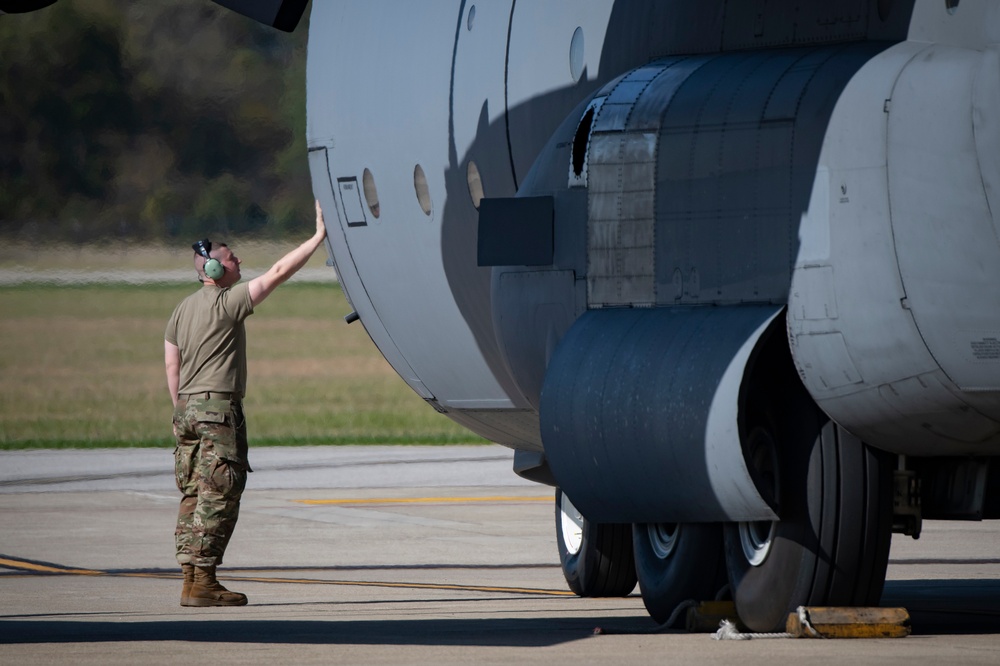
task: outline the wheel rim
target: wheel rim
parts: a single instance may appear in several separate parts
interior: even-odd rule
[[[766,559],[771,549],[776,523],[771,521],[758,521],[754,522],[743,522],[739,523],[740,540],[744,554],[749,564],[755,567],[760,566]]]
[[[755,428],[750,434],[747,448],[749,461],[765,491],[771,493],[771,501],[776,503],[779,496],[779,469],[776,444],[768,431],[762,428]],[[739,522],[740,540],[743,552],[749,564],[755,567],[762,565],[770,552],[776,528],[776,522],[772,521]]]
[[[561,537],[565,548],[569,555],[575,555],[580,552],[582,546],[584,518],[567,497],[565,493],[561,493],[560,508]]]
[[[647,527],[649,542],[653,551],[659,559],[664,560],[670,557],[676,547],[680,533],[680,525],[677,523],[649,523]]]

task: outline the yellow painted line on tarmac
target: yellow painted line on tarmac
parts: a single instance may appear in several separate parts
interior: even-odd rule
[[[104,575],[105,572],[97,570],[69,568],[48,565],[19,560],[14,560],[0,557],[0,566],[16,569],[42,573],[72,574],[77,575]]]
[[[376,581],[331,580],[327,579],[262,577],[231,575],[220,575],[223,580],[285,584],[327,585],[458,591],[533,595],[562,597],[575,595],[572,591],[534,588],[489,586],[430,583]],[[90,569],[73,568],[0,557],[0,566],[21,571],[28,574],[51,574],[165,579],[180,579],[180,573],[164,572],[113,572]]]
[[[142,578],[180,578],[180,573],[134,572],[112,572],[100,570],[76,568],[45,564],[0,557],[0,566],[28,573],[91,576],[137,577]]]
[[[532,588],[426,583],[373,581],[330,580],[305,578],[294,579],[290,578],[279,578],[236,576],[227,575],[223,579],[232,581],[292,584],[312,584],[346,586],[378,587],[435,590],[464,591],[537,595],[548,596],[576,596],[572,591]]]
[[[337,499],[302,499],[293,501],[299,503],[313,505],[352,505],[375,504],[418,504],[451,503],[498,502],[524,502],[543,501],[550,502],[554,501],[554,496],[486,496],[484,497],[432,497],[410,498],[373,498],[365,499],[359,498]]]

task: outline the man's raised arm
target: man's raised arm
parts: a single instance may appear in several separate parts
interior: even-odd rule
[[[302,268],[322,242],[326,235],[326,230],[321,207],[317,199],[315,206],[316,212],[316,230],[314,235],[309,239],[277,261],[266,273],[250,281],[249,286],[249,292],[253,306],[258,305],[278,286],[284,282]]]

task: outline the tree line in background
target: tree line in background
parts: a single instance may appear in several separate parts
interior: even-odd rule
[[[103,238],[146,239],[192,238],[211,233],[279,236],[311,225],[312,201],[305,137],[305,54],[308,14],[292,34],[276,31],[203,0],[60,0],[52,6],[29,14],[0,16],[0,236],[30,240],[92,241]]]

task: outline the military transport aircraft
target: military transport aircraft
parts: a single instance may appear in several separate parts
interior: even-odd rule
[[[308,146],[314,192],[327,212],[328,248],[356,318],[403,380],[435,409],[485,438],[513,448],[515,473],[556,487],[555,523],[563,568],[570,587],[580,595],[624,595],[638,584],[649,613],[663,623],[684,600],[731,595],[746,626],[771,631],[798,605],[873,605],[881,598],[892,532],[918,537],[922,519],[1000,518],[1000,191],[1000,3],[989,0],[428,0],[316,0],[311,4],[307,74]],[[288,31],[305,10],[305,0],[218,2]]]

